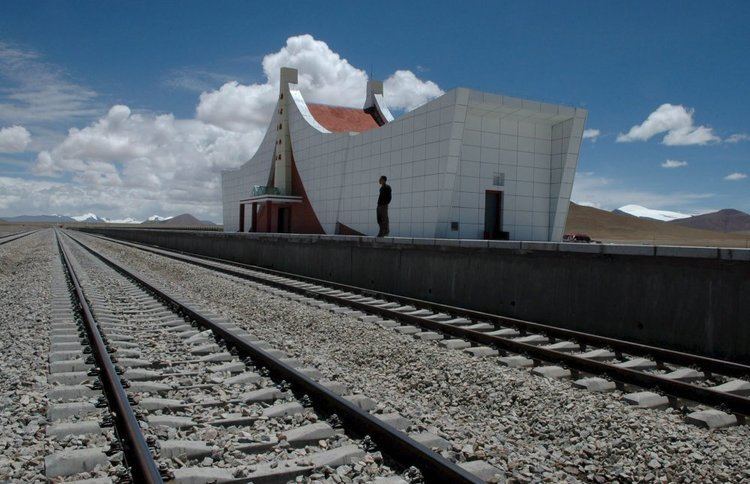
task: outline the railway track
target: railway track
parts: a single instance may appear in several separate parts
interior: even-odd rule
[[[125,477],[128,472],[134,481],[148,483],[162,482],[119,376],[122,369],[115,367],[113,350],[106,341],[92,314],[91,308],[85,297],[70,254],[57,237],[57,248],[60,259],[53,269],[53,321],[51,327],[50,373],[48,380],[57,385],[49,393],[48,419],[54,423],[48,429],[47,434],[51,441],[50,447],[57,450],[45,458],[46,477],[52,479],[97,471],[115,477]],[[98,394],[100,398],[93,405],[90,400]],[[85,435],[84,440],[69,437]]]
[[[350,395],[343,385],[323,380],[315,368],[308,368],[242,329],[195,304],[177,297],[156,283],[87,246],[57,232],[61,262],[55,281],[53,352],[50,357],[51,380],[58,382],[50,397],[50,411],[65,420],[48,429],[57,448],[47,459],[47,478],[68,480],[82,478],[120,479],[129,472],[133,482],[285,482],[304,475],[321,479],[332,473],[369,481],[382,477],[384,483],[405,482],[398,473],[421,477],[428,482],[483,482],[491,466],[478,461],[460,466],[430,449],[438,439],[429,433],[407,435],[398,415],[377,415],[370,412],[376,404],[364,395]],[[99,425],[113,415],[114,430]],[[94,405],[91,401],[102,389],[105,394]]]
[[[22,238],[30,235],[34,233],[38,232],[38,230],[32,230],[30,231],[20,232],[7,235],[0,237],[0,245],[2,245]]]
[[[449,349],[462,350],[478,356],[496,357],[499,364],[529,369],[538,375],[551,378],[570,378],[577,387],[596,392],[607,392],[617,388],[634,390],[624,396],[627,403],[646,408],[661,408],[669,406],[682,410],[689,422],[711,428],[743,423],[750,410],[750,367],[746,365],[559,328],[552,326],[424,301],[223,260],[188,254],[97,236],[105,240],[216,271],[269,287],[283,295],[335,311],[355,311],[363,313],[361,320],[386,326],[421,339],[434,340]]]

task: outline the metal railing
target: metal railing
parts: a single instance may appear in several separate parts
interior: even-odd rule
[[[281,195],[280,191],[277,187],[269,186],[254,185],[251,192],[253,197],[267,195]]]

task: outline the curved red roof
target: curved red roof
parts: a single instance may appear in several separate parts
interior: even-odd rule
[[[331,132],[364,132],[379,127],[378,123],[372,115],[361,109],[308,103],[307,105],[310,112],[316,120],[320,124]]]

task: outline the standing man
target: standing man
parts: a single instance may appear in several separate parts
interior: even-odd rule
[[[391,200],[391,187],[386,182],[388,178],[384,175],[379,178],[380,188],[376,212],[377,222],[379,226],[379,230],[378,237],[389,236],[389,231],[388,205]]]

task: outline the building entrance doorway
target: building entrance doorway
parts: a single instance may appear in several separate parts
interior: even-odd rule
[[[291,230],[291,207],[278,207],[277,232],[280,233],[289,233]]]
[[[484,236],[485,239],[502,240],[507,240],[510,233],[502,231],[502,215],[503,193],[502,191],[487,190],[485,193],[485,205]]]

